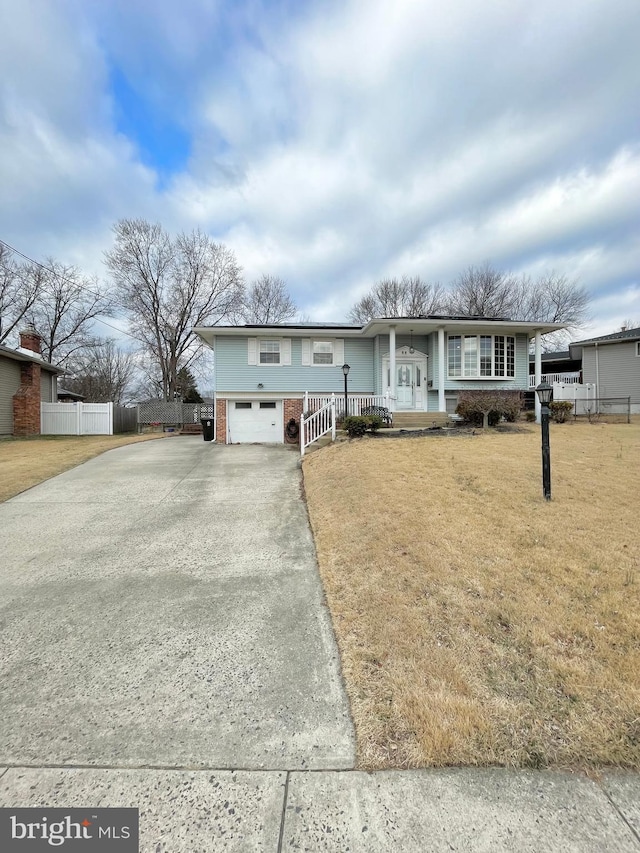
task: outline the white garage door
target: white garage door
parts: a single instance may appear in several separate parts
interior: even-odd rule
[[[283,443],[283,426],[282,401],[228,401],[229,442],[234,443]]]

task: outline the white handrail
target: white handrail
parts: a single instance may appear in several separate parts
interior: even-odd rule
[[[306,448],[311,444],[327,433],[331,432],[332,440],[335,440],[336,432],[336,400],[335,395],[332,395],[328,402],[316,411],[312,413],[306,419],[303,413],[300,419],[300,448],[301,456],[304,456]],[[309,401],[314,398],[308,398]]]
[[[347,398],[349,415],[361,415],[364,409],[375,406],[380,407],[389,408],[389,397],[386,395],[377,395],[355,394],[348,393]],[[336,407],[336,412],[339,418],[344,414],[345,403],[343,394],[321,395],[312,395],[305,391],[304,404],[304,411],[317,411],[329,403],[333,397],[335,399]]]

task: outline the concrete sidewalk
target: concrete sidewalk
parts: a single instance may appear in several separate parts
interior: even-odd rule
[[[11,768],[0,779],[0,806],[135,807],[140,809],[140,853],[213,853],[225,851],[277,853],[294,850],[346,853],[473,851],[477,853],[606,853],[631,853],[640,851],[640,785],[636,774],[608,773],[597,783],[579,775],[549,772],[468,769],[366,773],[353,772],[203,771]]]

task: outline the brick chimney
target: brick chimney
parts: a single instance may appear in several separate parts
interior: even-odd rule
[[[19,332],[20,347],[31,351],[38,355],[41,355],[41,337],[32,324],[29,324],[27,327]]]
[[[41,374],[41,365],[35,362],[20,363],[20,386],[13,397],[13,435],[18,436],[36,435],[40,433]],[[32,324],[19,332],[20,345],[21,349],[32,352],[39,356],[41,352],[41,337]]]

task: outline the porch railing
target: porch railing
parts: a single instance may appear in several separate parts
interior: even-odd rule
[[[373,406],[383,407],[389,409],[390,407],[390,399],[389,395],[376,395],[348,394],[347,399],[348,415],[361,415],[363,410]],[[344,416],[345,402],[343,394],[321,395],[315,395],[305,392],[303,406],[303,413],[316,412],[328,404],[334,399],[336,408],[336,415],[338,418]]]
[[[305,409],[300,420],[300,448],[301,456],[304,456],[306,448],[324,435],[330,432],[332,440],[335,440],[336,432],[336,398],[332,395],[327,403],[323,405],[307,417],[305,417],[305,413],[309,409]]]
[[[571,384],[581,384],[581,371],[574,371],[572,372],[562,372],[542,374],[541,381],[545,381],[552,386],[554,383]],[[531,391],[536,388],[535,375],[530,373],[528,386]]]

